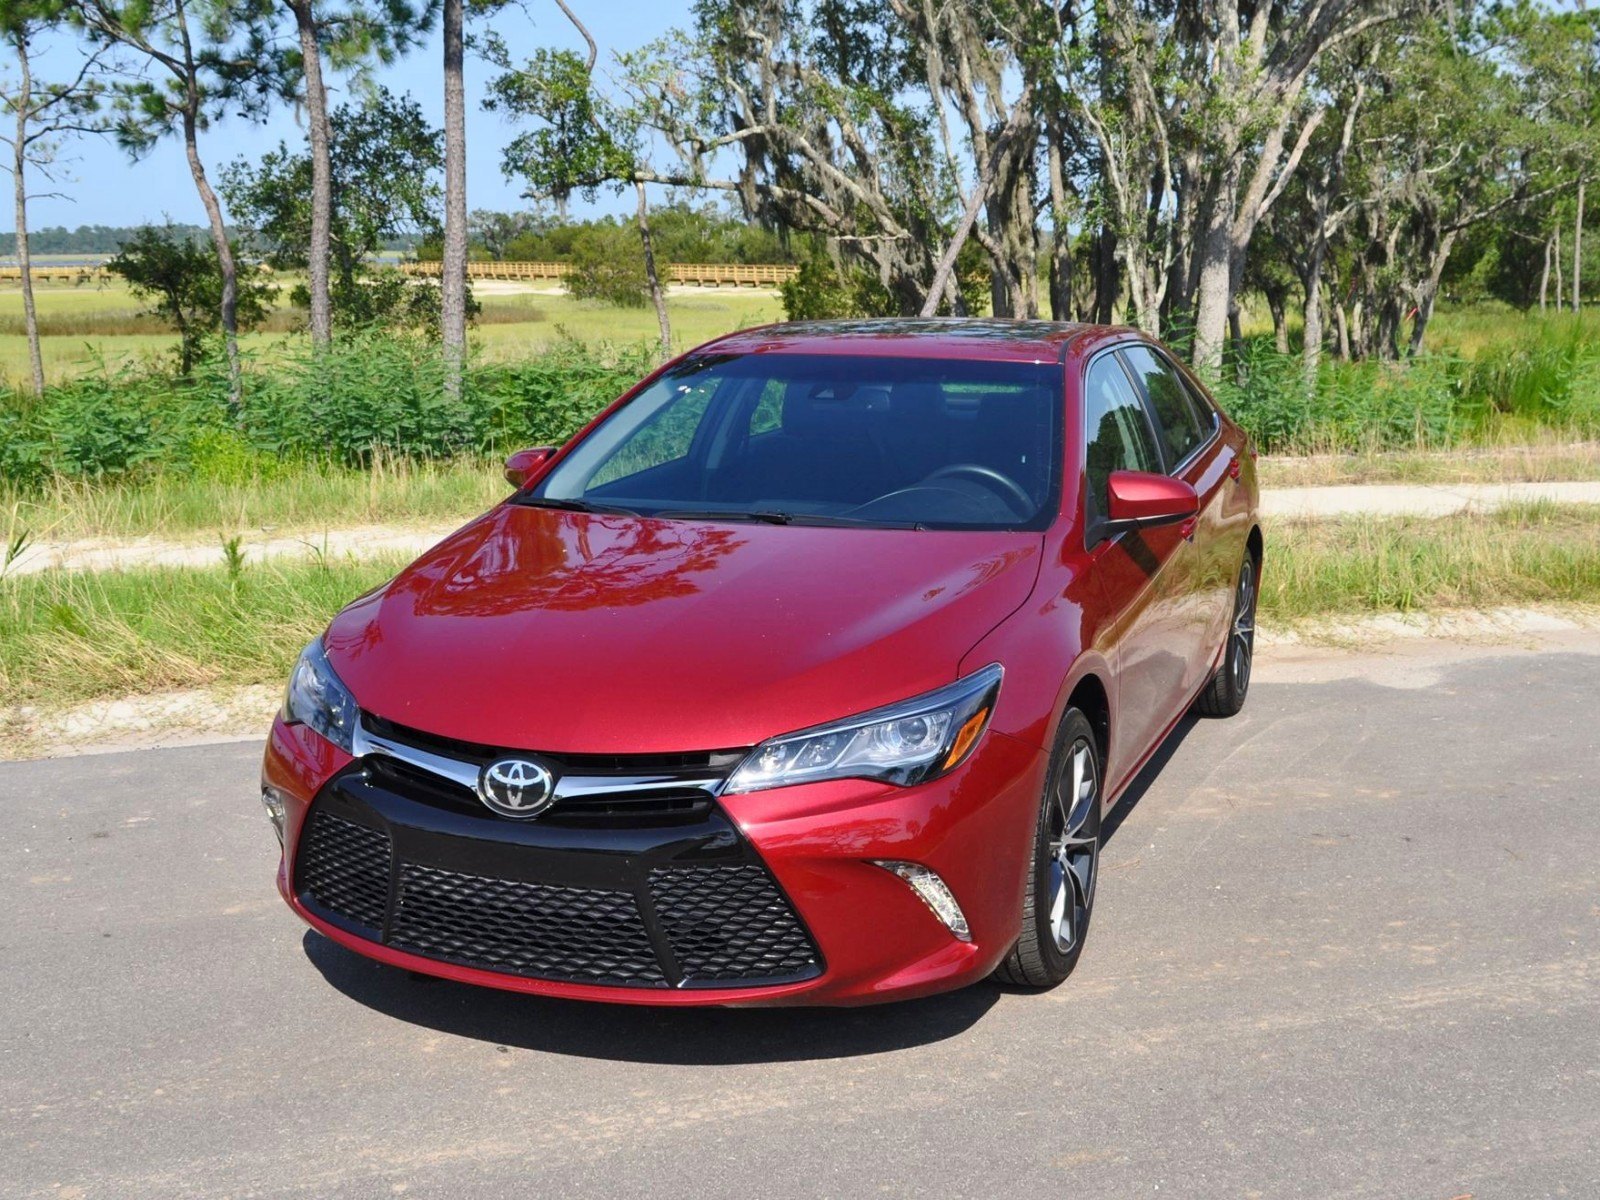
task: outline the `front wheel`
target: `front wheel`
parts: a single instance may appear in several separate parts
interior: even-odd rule
[[[1251,675],[1258,591],[1257,582],[1257,564],[1253,554],[1247,551],[1241,567],[1235,594],[1235,605],[1222,664],[1195,704],[1195,712],[1208,717],[1230,717],[1242,710],[1248,691]]]
[[[1082,712],[1071,707],[1064,714],[1036,826],[1019,940],[994,973],[998,982],[1033,988],[1048,988],[1060,983],[1070,974],[1081,953],[1094,901],[1100,839],[1102,766],[1093,728]]]

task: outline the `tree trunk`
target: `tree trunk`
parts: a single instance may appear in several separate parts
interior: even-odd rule
[[[1275,349],[1281,355],[1288,356],[1289,346],[1286,315],[1287,295],[1285,290],[1275,288],[1265,294],[1273,323]]]
[[[445,209],[441,293],[441,327],[444,356],[444,392],[451,400],[460,396],[466,345],[467,222],[465,105],[463,71],[464,43],[463,32],[464,0],[443,0],[443,30],[445,135]]]
[[[645,185],[640,181],[636,181],[638,204],[638,220],[644,261],[651,299],[657,316],[661,351],[663,360],[671,355],[671,334],[668,314],[656,264],[651,233],[648,221],[648,208]]]
[[[1454,231],[1444,235],[1434,256],[1429,276],[1418,289],[1418,302],[1407,355],[1414,358],[1422,349],[1426,330],[1434,308],[1443,272],[1457,235]]]
[[[17,51],[20,77],[16,116],[13,169],[15,213],[15,241],[19,267],[33,392],[36,397],[42,396],[44,389],[44,376],[35,302],[31,276],[31,258],[29,249],[26,204],[27,199],[26,178],[28,120],[32,107],[31,69],[26,36],[18,36],[13,40]]]
[[[1554,248],[1555,287],[1556,301],[1555,306],[1558,312],[1563,308],[1565,291],[1563,271],[1563,253],[1560,226],[1556,225],[1553,236]]]
[[[198,152],[197,137],[197,116],[198,100],[191,85],[191,102],[184,112],[182,124],[186,155],[193,179],[205,211],[221,277],[220,317],[228,366],[230,416],[237,418],[242,396],[241,367],[238,346],[237,311],[237,269],[219,201],[210,184]]]
[[[313,0],[289,0],[289,6],[295,18],[302,58],[312,163],[311,223],[308,256],[308,286],[310,297],[310,331],[314,346],[324,347],[331,343],[332,319],[329,286],[329,268],[331,233],[331,186],[330,131],[327,95],[322,73],[316,21],[312,9]]]
[[[1072,319],[1072,284],[1070,219],[1068,210],[1063,158],[1057,138],[1053,134],[1048,150],[1049,183],[1052,214],[1052,245],[1049,282],[1049,295],[1052,320],[1064,322]]]
[[[1576,217],[1574,227],[1574,243],[1572,265],[1572,305],[1574,314],[1581,313],[1581,258],[1585,211],[1585,190],[1586,180],[1580,176],[1577,186],[1576,199]]]
[[[1119,277],[1116,233],[1108,226],[1103,226],[1099,238],[1096,277],[1096,290],[1093,321],[1098,324],[1112,324],[1115,318],[1115,310],[1119,289]]]
[[[1230,164],[1217,185],[1197,251],[1199,263],[1195,316],[1195,333],[1192,363],[1203,377],[1214,380],[1220,376],[1224,340],[1227,333],[1232,304],[1234,196],[1237,186],[1238,164]]]
[[[1551,269],[1552,249],[1552,239],[1547,238],[1544,247],[1544,257],[1540,280],[1539,297],[1539,307],[1542,315],[1546,312]]]

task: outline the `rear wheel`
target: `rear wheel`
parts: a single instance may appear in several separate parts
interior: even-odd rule
[[[1257,565],[1254,555],[1247,551],[1241,567],[1235,593],[1235,602],[1228,640],[1222,664],[1194,705],[1195,711],[1204,716],[1231,717],[1243,708],[1250,684],[1257,603]]]
[[[1102,767],[1093,727],[1081,711],[1069,708],[1064,715],[1036,826],[1019,940],[997,969],[994,977],[1002,983],[1044,989],[1060,983],[1070,974],[1082,950],[1092,910],[1098,871]]]

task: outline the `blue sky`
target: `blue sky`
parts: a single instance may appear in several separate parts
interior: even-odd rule
[[[179,141],[170,140],[136,163],[109,142],[82,138],[64,148],[66,180],[55,188],[33,176],[30,190],[60,192],[30,201],[29,225],[33,228],[87,224],[132,225],[168,216],[179,222],[203,224],[203,215]],[[468,57],[468,207],[507,210],[525,207],[516,185],[501,178],[499,152],[515,132],[498,114],[484,112],[479,104],[490,67]],[[571,1],[599,43],[603,70],[612,51],[635,48],[691,21],[687,0],[661,0],[646,4],[609,0]],[[295,144],[305,137],[290,111],[279,111],[264,125],[231,120],[214,126],[201,141],[201,152],[214,183],[223,165],[240,156],[256,158],[282,140]],[[508,6],[492,23],[517,54],[545,44],[582,50],[582,42],[552,0],[525,0],[524,7]],[[396,93],[411,92],[435,123],[442,123],[440,47],[437,38],[376,77]],[[632,210],[631,197],[616,201],[604,196],[592,208],[601,211]],[[41,74],[68,60],[58,47],[45,54]],[[1,232],[12,231],[11,204],[4,204]],[[579,215],[592,209],[575,199],[572,210]]]

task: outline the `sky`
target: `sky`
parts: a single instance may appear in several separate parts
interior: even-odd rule
[[[38,196],[29,203],[29,227],[94,225],[129,226],[170,218],[179,223],[204,224],[204,217],[180,142],[175,136],[135,163],[109,141],[80,138],[64,147],[63,181],[53,186],[34,177],[29,191],[59,193]],[[517,210],[529,206],[519,198],[519,186],[500,175],[500,151],[516,132],[499,114],[484,111],[480,104],[492,68],[469,55],[467,66],[468,205],[473,209]],[[621,0],[592,0],[572,3],[600,46],[600,69],[605,70],[613,51],[634,49],[692,20],[687,0],[653,0],[644,4]],[[265,125],[238,120],[219,122],[203,135],[199,148],[214,185],[224,165],[241,156],[255,160],[282,141],[298,146],[305,134],[289,109],[275,112]],[[542,45],[583,50],[583,42],[552,0],[523,0],[522,6],[507,6],[490,23],[519,57]],[[442,125],[442,68],[438,34],[427,43],[374,78],[396,93],[411,92],[435,125]],[[604,193],[593,206],[573,198],[573,214],[632,211],[632,196],[615,199]],[[52,65],[65,70],[69,60],[67,46],[47,47],[36,72],[47,79]],[[5,203],[0,232],[12,232],[11,204]]]

